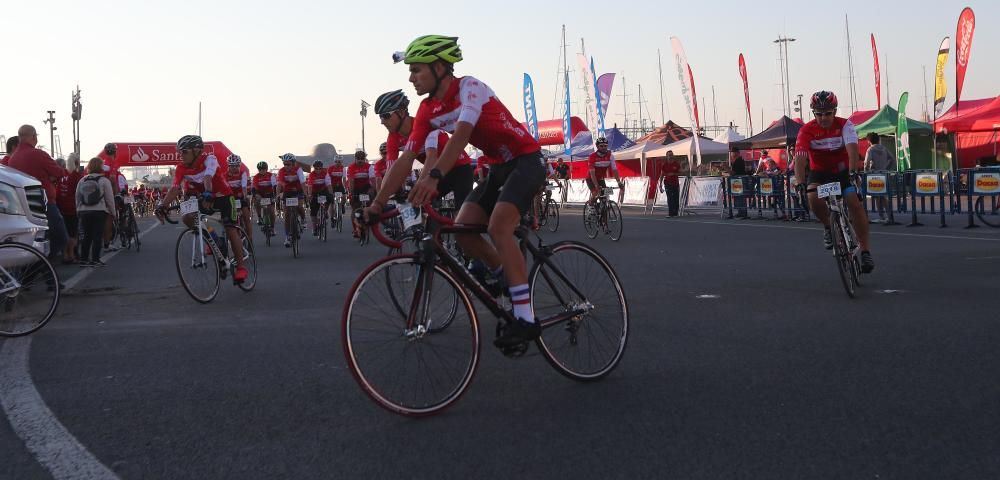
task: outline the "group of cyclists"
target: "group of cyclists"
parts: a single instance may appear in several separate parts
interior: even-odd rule
[[[413,205],[422,205],[452,193],[457,207],[456,223],[486,225],[491,242],[479,235],[461,234],[455,236],[464,255],[478,260],[506,289],[517,321],[505,327],[494,343],[501,348],[538,339],[541,330],[532,311],[525,259],[513,234],[548,179],[567,172],[554,172],[544,159],[539,142],[517,120],[486,83],[472,76],[457,76],[454,66],[464,58],[456,36],[426,35],[413,40],[405,51],[393,55],[394,62],[406,64],[411,85],[423,99],[412,114],[408,97],[399,89],[381,94],[373,107],[388,135],[380,148],[381,160],[369,165],[365,152],[357,151],[354,162],[345,166],[338,160],[329,166],[317,160],[307,176],[292,153],[279,156],[283,167],[273,174],[266,162],[257,163],[257,173],[251,176],[238,155],[230,155],[223,170],[215,156],[205,151],[202,138],[189,134],[176,143],[183,162],[177,168],[172,188],[164,194],[149,189],[141,194],[158,203],[159,213],[182,194],[199,197],[203,208],[219,211],[238,264],[234,274],[235,282],[247,277],[234,227],[239,218],[250,219],[251,203],[259,219],[264,208],[274,218],[274,200],[263,207],[259,199],[299,198],[297,210],[301,224],[305,224],[304,202],[308,198],[313,234],[318,234],[317,213],[323,208],[335,208],[334,194],[346,195],[353,210],[363,212],[353,224],[355,234],[375,223],[392,198],[404,198]],[[846,194],[855,191],[850,172],[860,167],[856,132],[848,120],[835,116],[838,100],[831,92],[817,92],[810,101],[816,118],[802,129],[796,145],[796,178],[807,190],[811,206],[825,226],[830,222],[823,202],[816,198],[816,186],[829,182],[840,181]],[[589,163],[587,182],[592,202],[611,176],[621,185],[621,178],[606,139],[599,138]],[[863,269],[867,273],[874,268],[867,231],[867,216],[856,195],[846,197],[861,244]],[[477,169],[465,151],[470,144],[483,152]],[[831,241],[828,226],[823,243],[829,249]],[[415,159],[424,165],[418,173],[412,169]],[[292,236],[285,221],[286,247]],[[806,180],[806,164],[811,172]],[[371,203],[361,203],[364,195]]]

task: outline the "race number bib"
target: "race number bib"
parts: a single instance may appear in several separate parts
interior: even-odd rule
[[[299,205],[298,198],[296,197],[289,197],[285,199],[285,205],[289,207],[295,207]]]
[[[369,195],[365,194],[360,194],[359,196],[359,200],[362,202],[368,202],[369,200]]]
[[[261,198],[260,202],[261,206],[267,206],[271,205],[272,201],[270,198]]]
[[[186,215],[195,213],[199,211],[198,201],[195,197],[191,199],[186,201],[180,202],[180,211],[182,215]]]
[[[842,192],[841,190],[841,186],[839,182],[834,182],[819,186],[817,190],[817,195],[821,198],[825,198],[833,196],[841,196]]]
[[[398,207],[405,230],[421,223],[421,219],[418,210],[408,203],[401,203]]]
[[[242,208],[242,204],[240,199],[236,199],[235,198],[234,203],[236,209],[240,209]]]
[[[342,199],[343,195],[343,193],[341,192],[335,192],[334,195],[335,197],[338,201]]]
[[[325,204],[327,203],[327,199],[326,196],[322,195],[320,195],[317,200],[319,204]]]

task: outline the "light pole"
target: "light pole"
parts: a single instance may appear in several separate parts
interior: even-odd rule
[[[82,117],[82,113],[81,92],[78,85],[76,91],[72,93],[72,110],[71,117],[73,121],[73,144],[74,152],[78,157],[81,149],[80,146],[80,127],[79,123]]]
[[[365,119],[367,115],[367,110],[370,104],[361,99],[361,109],[360,113],[361,119],[361,127],[362,136],[361,149],[365,152]]]
[[[788,54],[788,50],[787,46],[789,42],[795,42],[795,38],[782,37],[779,35],[778,39],[774,41],[779,47],[779,55],[783,63],[782,67],[783,76],[782,80],[784,88],[783,96],[784,96],[786,102],[785,107],[786,115],[791,112],[791,107],[787,104],[791,101],[789,81]]]
[[[799,114],[804,124],[806,122],[806,118],[804,114],[803,106],[802,102],[803,94],[798,94],[797,99],[794,103],[795,106],[794,111]]]
[[[54,124],[54,115],[55,111],[47,111],[49,118],[42,123],[49,124],[50,134],[50,154],[54,156],[55,155],[54,144],[55,146],[54,137],[54,132],[57,128]]]

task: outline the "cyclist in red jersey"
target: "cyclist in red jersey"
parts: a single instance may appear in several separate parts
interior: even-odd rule
[[[215,155],[204,151],[204,143],[201,137],[196,135],[187,135],[178,140],[176,147],[181,156],[181,164],[176,166],[173,185],[161,202],[157,209],[157,215],[161,220],[166,208],[181,195],[200,197],[202,210],[211,210],[219,212],[237,264],[233,277],[234,282],[241,283],[247,278],[248,272],[244,265],[242,242],[235,227],[236,217],[233,196]],[[189,228],[193,228],[195,219],[194,214],[183,216],[183,221]],[[219,242],[220,249],[225,253],[225,242]]]
[[[250,184],[251,193],[255,200],[254,203],[259,225],[263,225],[263,222],[261,213],[262,209],[267,209],[271,219],[275,219],[274,212],[274,204],[275,190],[277,183],[277,176],[267,170],[269,167],[267,163],[262,161],[257,164],[258,173],[253,176]],[[271,200],[270,204],[263,208],[260,201],[263,197]]]
[[[345,175],[345,181],[350,201],[350,205],[353,211],[358,211],[363,207],[360,195],[366,195],[370,198],[372,194],[372,179],[374,176],[374,169],[367,161],[367,154],[362,150],[358,150],[355,154],[355,162],[348,166]],[[352,221],[353,230],[353,234],[356,239],[359,235],[359,226],[356,221]]]
[[[492,168],[488,180],[478,185],[466,199],[456,219],[461,224],[487,224],[493,245],[480,235],[458,236],[464,254],[480,259],[497,275],[501,271],[507,282],[517,321],[505,327],[494,343],[501,348],[510,348],[538,338],[541,331],[532,311],[525,259],[513,234],[534,196],[545,182],[545,167],[539,144],[496,97],[493,90],[474,77],[455,77],[453,65],[463,59],[456,37],[428,35],[417,38],[409,45],[402,59],[409,67],[409,80],[419,95],[426,95],[412,121],[412,129],[402,155],[389,168],[381,191],[369,211],[369,217],[381,212],[390,193],[401,186],[428,135],[434,130],[441,129],[453,135],[434,163],[425,164],[419,179],[409,196],[413,204],[425,204],[435,196],[445,175],[451,172],[467,145],[471,144],[502,162]],[[388,145],[391,158],[393,145]]]
[[[588,203],[592,203],[597,195],[600,193],[599,188],[606,187],[605,179],[609,170],[617,181],[619,188],[622,188],[622,182],[618,172],[613,153],[608,150],[608,142],[606,138],[600,136],[595,143],[597,150],[588,157],[589,175],[586,182],[591,194]]]
[[[230,154],[227,159],[227,169],[225,175],[227,183],[233,193],[234,199],[234,203],[240,204],[236,207],[237,215],[241,217],[238,224],[240,224],[247,234],[248,240],[252,243],[253,239],[252,234],[252,228],[250,228],[250,201],[246,194],[248,190],[249,180],[248,175],[242,171],[244,167],[240,156],[235,154]]]
[[[308,176],[306,184],[306,191],[310,201],[310,212],[313,229],[313,236],[319,237],[318,215],[321,207],[319,201],[320,196],[324,197],[326,201],[322,208],[329,209],[332,205],[333,191],[331,186],[332,182],[327,168],[323,167],[323,161],[317,160],[313,164],[313,168]]]
[[[304,173],[298,164],[295,155],[290,153],[286,153],[278,157],[282,160],[283,166],[276,175],[278,184],[278,194],[283,196],[283,198],[296,197],[300,200],[297,209],[300,219],[304,224],[305,218],[304,208],[302,204],[304,197],[304,187],[306,180]],[[291,248],[291,233],[289,228],[290,223],[286,217],[284,224],[286,238],[285,243],[285,247]]]
[[[847,119],[835,116],[838,104],[837,98],[832,92],[820,91],[811,96],[811,107],[815,118],[800,129],[796,142],[795,165],[796,180],[800,186],[808,183],[807,192],[810,206],[824,227],[824,247],[831,250],[833,244],[829,213],[826,203],[817,196],[817,186],[828,183],[840,182],[850,214],[852,224],[858,236],[861,249],[862,272],[867,273],[873,271],[875,265],[870,252],[870,245],[868,217],[852,179],[854,174],[861,165],[858,147],[858,138],[854,125]],[[808,181],[806,177],[807,163],[809,168]]]
[[[387,169],[387,162],[386,158],[387,154],[387,143],[383,142],[379,147],[380,159],[375,162],[374,167],[374,188],[376,193],[381,189],[381,181],[384,176]]]

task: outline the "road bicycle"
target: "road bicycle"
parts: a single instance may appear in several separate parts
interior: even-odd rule
[[[300,244],[303,228],[298,211],[300,200],[297,195],[286,195],[284,197],[284,221],[287,227],[289,234],[293,258],[298,258],[300,254]]]
[[[180,211],[181,216],[196,215],[193,227],[187,228],[179,235],[175,249],[176,267],[183,287],[192,298],[200,303],[209,303],[218,295],[221,282],[229,273],[235,271],[237,264],[232,248],[228,244],[228,235],[223,231],[222,235],[216,236],[215,232],[208,224],[209,215],[214,212],[200,210],[197,197],[168,208],[163,217],[168,223],[177,224],[178,220],[170,216],[170,212]],[[242,245],[244,266],[248,272],[247,278],[241,283],[234,282],[243,292],[250,292],[255,286],[257,278],[256,261],[253,246],[243,229],[238,226],[233,226],[238,232]],[[222,251],[223,246],[228,246],[224,255]]]
[[[127,249],[131,249],[134,244],[137,253],[141,250],[141,241],[139,237],[139,230],[136,219],[136,214],[134,208],[135,201],[132,195],[123,197],[124,207],[120,213],[118,218],[120,237],[122,246]]]
[[[275,223],[274,212],[275,210],[273,206],[274,202],[272,198],[266,197],[259,197],[261,230],[265,238],[265,242],[267,246],[271,246],[271,240],[275,235],[274,227]]]
[[[480,354],[479,320],[469,293],[499,319],[495,333],[499,336],[505,326],[516,319],[441,243],[441,233],[484,235],[486,225],[457,225],[431,208],[425,207],[426,221],[408,204],[379,216],[379,222],[404,212],[404,225],[411,226],[422,222],[425,234],[416,253],[386,257],[373,263],[359,276],[348,294],[342,317],[342,341],[348,365],[361,388],[377,405],[404,416],[423,416],[435,414],[454,404],[467,389],[478,366]],[[610,263],[593,248],[573,240],[547,245],[523,224],[514,232],[530,262],[529,284],[535,316],[542,327],[542,336],[534,342],[548,363],[564,376],[585,383],[606,377],[620,362],[626,346],[629,327],[629,310],[622,285]],[[507,357],[524,356],[528,344],[501,350]],[[370,229],[383,243],[395,241],[385,238],[379,229]]]
[[[583,215],[584,226],[588,238],[595,239],[600,232],[606,233],[614,242],[621,239],[623,228],[623,219],[620,207],[617,202],[611,199],[615,189],[614,187],[602,187],[599,194],[592,202],[585,204]]]
[[[30,246],[18,243],[1,243],[0,248],[0,337],[14,337],[26,335],[37,331],[51,320],[58,308],[62,288],[56,270],[43,253]]]
[[[554,233],[558,231],[560,219],[560,210],[559,203],[553,198],[553,191],[562,189],[561,185],[555,184],[547,184],[540,200],[540,207],[538,215],[538,223],[539,227],[546,227],[550,232]]]
[[[334,192],[334,204],[333,213],[331,219],[331,228],[336,229],[338,232],[342,232],[343,228],[343,219],[345,211],[344,198],[343,192]]]
[[[834,182],[817,186],[817,196],[825,200],[829,208],[831,231],[833,242],[832,252],[837,264],[839,274],[848,297],[855,298],[856,288],[860,286],[861,266],[861,253],[860,244],[851,222],[849,209],[843,201],[840,182]]]
[[[327,205],[328,201],[326,194],[320,194],[317,199],[318,205],[318,212],[316,212],[317,218],[317,237],[323,242],[327,242],[327,233],[328,209]]]

